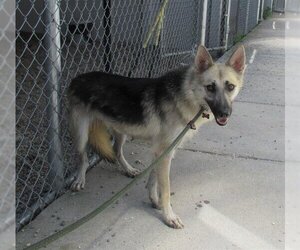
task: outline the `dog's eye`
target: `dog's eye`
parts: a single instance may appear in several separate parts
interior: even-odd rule
[[[210,92],[215,92],[216,90],[215,84],[213,83],[211,84],[206,86],[206,89]]]
[[[226,86],[228,90],[229,91],[233,91],[235,87],[236,86],[227,82],[225,83],[227,83]]]

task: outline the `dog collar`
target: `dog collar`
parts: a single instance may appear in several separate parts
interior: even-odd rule
[[[190,127],[190,129],[196,130],[196,127],[194,122],[190,121],[188,124]],[[204,113],[202,113],[202,118],[206,118],[209,119],[210,117],[211,116],[207,113],[202,112]]]

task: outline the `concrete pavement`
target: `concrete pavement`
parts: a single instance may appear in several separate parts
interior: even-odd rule
[[[244,87],[235,104],[231,120],[225,128],[220,127],[213,123],[205,125],[196,136],[179,150],[172,165],[171,176],[172,204],[174,209],[186,225],[182,231],[169,228],[162,223],[160,211],[151,208],[145,187],[146,180],[140,182],[115,205],[67,236],[49,245],[46,249],[200,249],[208,250],[241,249],[267,250],[284,248],[284,177],[284,72],[285,59],[284,40],[286,19],[282,16],[277,16],[265,21],[252,31],[243,42],[247,51],[248,65]],[[55,201],[17,235],[18,248],[37,241],[81,217],[105,201],[115,192],[122,188],[129,180],[118,172],[115,167],[102,163],[99,167],[92,169],[87,175],[87,185],[84,191],[76,194],[69,192]],[[140,160],[146,165],[151,159],[148,153],[148,146],[140,143],[127,143],[125,152],[129,161],[142,168],[144,167],[133,162]],[[220,61],[226,60],[231,51],[223,56]],[[293,29],[293,20],[288,25]],[[274,21],[277,29],[272,29]]]

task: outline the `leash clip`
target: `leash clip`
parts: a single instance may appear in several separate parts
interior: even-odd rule
[[[192,121],[191,120],[188,124],[190,127],[190,129],[196,130],[196,127],[194,122]]]

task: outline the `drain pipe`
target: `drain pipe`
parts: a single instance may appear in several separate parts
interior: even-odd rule
[[[207,12],[208,0],[204,0],[203,3],[202,21],[201,40],[201,45],[205,46],[206,30],[207,14]]]

